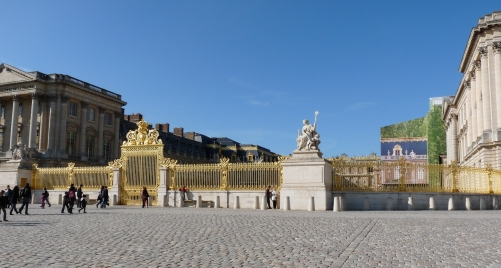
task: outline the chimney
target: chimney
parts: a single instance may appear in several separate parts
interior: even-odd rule
[[[162,124],[162,131],[166,132],[167,134],[169,131],[169,123],[164,123],[166,124]]]
[[[182,137],[183,137],[183,134],[184,130],[181,126],[180,128],[174,128],[174,135],[176,135]]]
[[[187,132],[185,138],[192,140],[194,140],[195,136],[195,132]]]

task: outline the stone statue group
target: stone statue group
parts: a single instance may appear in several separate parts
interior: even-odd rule
[[[298,130],[297,146],[297,150],[301,151],[320,150],[318,146],[320,143],[320,136],[316,131],[316,123],[319,112],[317,110],[315,113],[314,125],[310,125],[308,120],[306,119],[302,121],[304,125],[301,132]]]

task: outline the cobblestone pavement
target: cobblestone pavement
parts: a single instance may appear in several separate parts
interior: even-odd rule
[[[36,205],[30,205],[30,215],[8,215],[8,222],[0,222],[0,236],[3,242],[0,267],[225,267],[351,267],[355,266],[374,267],[378,266],[463,267],[481,266],[501,267],[501,211],[409,211],[349,212],[319,212],[267,210],[243,210],[204,208],[166,208],[112,207],[102,210],[89,205],[87,214],[60,214],[61,205],[42,210]]]

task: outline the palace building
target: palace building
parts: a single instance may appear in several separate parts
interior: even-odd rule
[[[120,142],[119,131],[122,107],[127,103],[122,100],[120,95],[65,74],[46,74],[37,71],[27,72],[4,63],[0,65],[0,163],[12,160],[22,160],[29,159],[28,163],[36,163],[42,166],[66,166],[68,162],[74,162],[78,165],[99,165],[119,157]]]
[[[494,168],[501,169],[501,11],[496,11],[479,19],[477,25],[471,31],[458,69],[463,75],[455,95],[445,99],[442,108],[442,117],[445,121],[447,134],[447,163],[457,161],[460,165],[480,167],[486,167],[489,163]]]

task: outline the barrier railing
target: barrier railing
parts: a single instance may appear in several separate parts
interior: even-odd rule
[[[111,168],[109,166],[87,167],[75,167],[73,163],[69,163],[68,167],[48,168],[39,168],[37,164],[33,164],[32,177],[34,182],[33,189],[40,190],[47,187],[47,190],[61,190],[68,189],[72,183],[76,186],[83,185],[84,189],[91,190],[97,190],[102,186],[107,186],[111,188],[113,176]]]
[[[481,168],[460,166],[456,163],[449,165],[438,165],[422,163],[412,163],[403,158],[393,162],[371,161],[348,161],[337,158],[331,158],[329,160],[333,166],[333,190],[338,191],[355,191],[378,192],[398,191],[401,192],[433,192],[454,193],[452,192],[487,194],[494,193],[501,193],[501,171],[497,170],[493,170],[489,165],[487,168]]]

